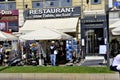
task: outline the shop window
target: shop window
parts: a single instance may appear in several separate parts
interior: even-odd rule
[[[101,4],[101,0],[91,0],[91,4]]]
[[[33,1],[32,4],[32,8],[43,8],[43,2],[37,1]]]
[[[13,21],[15,22],[8,22],[8,30],[12,30],[12,32],[18,32],[18,21]]]
[[[72,0],[61,0],[61,6],[72,6]]]

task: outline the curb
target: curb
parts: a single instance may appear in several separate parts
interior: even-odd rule
[[[119,75],[119,73],[0,73],[0,80],[120,80]]]

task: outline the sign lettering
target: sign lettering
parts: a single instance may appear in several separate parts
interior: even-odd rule
[[[45,18],[54,18],[67,17],[80,16],[81,11],[80,13],[80,7],[66,7],[64,8],[52,8],[38,9],[29,9],[25,11],[25,15],[24,13],[26,19],[32,19],[36,18],[40,19]]]

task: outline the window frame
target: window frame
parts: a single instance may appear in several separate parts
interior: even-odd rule
[[[98,2],[95,2],[95,0],[91,0],[91,4],[94,5],[101,4],[102,2],[102,0],[98,0]]]
[[[69,0],[69,3],[68,0],[60,0],[61,5],[60,6],[66,7],[64,6],[68,7],[66,6],[72,6],[72,0]],[[64,3],[63,4],[63,2],[64,2]]]
[[[54,7],[59,7],[59,0],[45,0],[44,5],[45,8]],[[52,2],[53,5],[51,5]]]
[[[44,2],[40,1],[32,1],[32,8],[43,8],[44,4]],[[41,4],[40,5],[40,6],[37,6],[37,3]],[[43,6],[41,6],[41,5],[42,5]]]
[[[0,2],[0,7],[1,5],[0,10],[15,10],[16,8],[16,2],[14,1],[10,1],[6,2]],[[6,1],[7,0],[5,0],[5,1]],[[3,6],[5,7],[2,7]],[[11,6],[11,7],[10,8],[10,6]]]
[[[72,6],[72,1],[74,0],[32,0],[32,8],[44,8],[55,7],[65,7]],[[43,2],[41,7],[38,6],[38,7],[35,5],[40,2]],[[53,5],[49,5],[51,4],[51,1]],[[66,1],[65,2],[65,3],[62,2]]]

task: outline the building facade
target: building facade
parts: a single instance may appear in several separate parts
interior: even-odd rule
[[[99,51],[99,47],[100,45],[104,45],[105,43],[106,37],[105,39],[106,34],[105,29],[109,26],[105,24],[104,21],[107,22],[104,18],[106,19],[106,11],[108,8],[108,0],[0,0],[0,10],[4,10],[2,9],[9,10],[18,9],[19,11],[19,26],[22,27],[24,25],[25,21],[24,11],[28,9],[37,9],[60,8],[72,7],[79,6],[81,10],[80,9],[80,14],[82,15],[77,16],[79,20],[75,26],[74,26],[76,30],[73,34],[66,32],[67,33],[75,37],[76,37],[81,40],[82,48],[82,53],[88,55],[98,55]],[[93,24],[94,22],[98,24],[100,23],[104,23],[99,27],[97,27],[96,24],[93,26],[91,26],[87,25],[90,27],[82,26],[87,23],[85,21],[88,23]],[[103,17],[101,20],[101,16]],[[98,43],[101,42],[102,44]],[[71,20],[73,20],[72,18]],[[88,22],[87,20],[88,18]],[[66,24],[68,24],[67,22]],[[106,26],[103,26],[104,25]],[[101,40],[103,41],[100,41]]]

